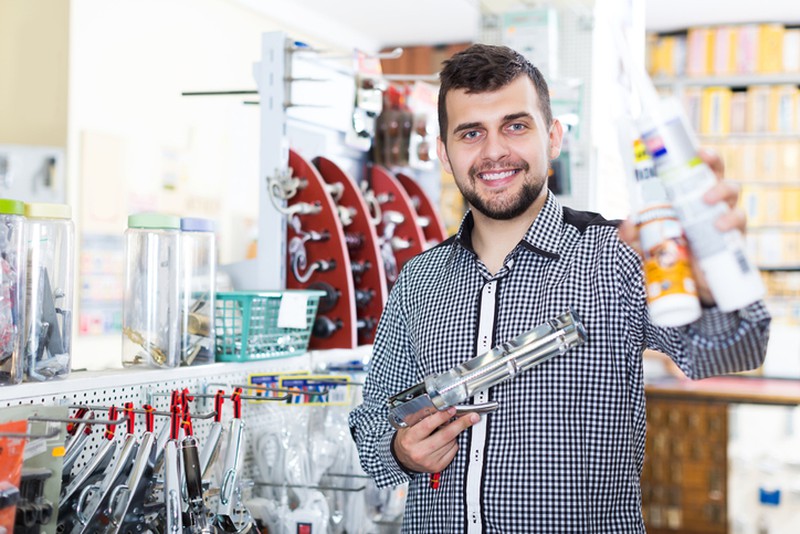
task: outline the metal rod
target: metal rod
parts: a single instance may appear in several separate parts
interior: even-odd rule
[[[181,93],[181,96],[208,96],[231,95],[239,95],[258,94],[258,90],[230,90],[226,91],[206,91],[184,92]]]
[[[20,433],[0,432],[0,437],[3,437],[13,439],[49,439],[57,436],[60,432],[60,428],[56,428],[45,434],[24,433]]]
[[[151,413],[158,416],[168,417],[172,416],[170,412],[157,411],[153,410],[148,412],[147,410],[139,408],[128,410],[123,409],[122,411],[131,411],[132,413],[145,415]],[[105,411],[110,407],[103,406],[93,405],[70,405],[69,408],[72,409],[85,408],[90,410]],[[84,420],[81,418],[73,419],[73,422],[78,423]]]
[[[252,384],[235,384],[211,383],[207,386],[226,386],[234,388],[239,387],[243,389],[251,389],[259,391],[289,393],[295,395],[323,396],[328,395],[328,390],[326,389],[320,392],[307,392],[292,388],[285,388],[261,386]],[[298,378],[302,378],[301,374]]]
[[[75,423],[79,422],[84,424],[95,425],[101,424],[106,425],[118,425],[128,421],[128,416],[123,416],[116,420],[104,419],[76,419],[65,417],[66,418],[54,417],[30,416],[27,421],[46,422]]]
[[[254,485],[261,486],[275,487],[298,488],[321,490],[339,491],[348,492],[359,492],[366,489],[366,485],[355,488],[347,488],[336,486],[324,486],[318,485],[314,486],[310,485],[303,485],[267,482],[253,481]]]

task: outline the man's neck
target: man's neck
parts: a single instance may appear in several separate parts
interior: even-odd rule
[[[486,266],[490,273],[495,274],[502,268],[505,258],[517,245],[522,239],[541,210],[546,200],[547,195],[545,191],[532,205],[527,211],[512,220],[499,220],[490,218],[473,209],[473,215],[474,225],[471,236],[473,249],[477,255]]]

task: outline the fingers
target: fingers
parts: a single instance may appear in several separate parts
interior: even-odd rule
[[[712,205],[722,201],[726,203],[731,209],[735,208],[738,202],[740,190],[737,184],[727,181],[719,181],[703,194],[703,201],[711,205]]]
[[[629,218],[628,220],[623,221],[618,228],[618,233],[621,240],[631,246],[641,257],[642,253],[641,246],[639,239],[639,233],[634,223]]]
[[[698,154],[701,159],[711,168],[719,180],[723,179],[724,173],[724,164],[721,158],[712,150],[707,148],[705,149],[699,149]]]
[[[435,413],[427,417],[412,427],[398,430],[394,444],[396,457],[405,467],[418,472],[440,472],[451,462],[458,450],[456,439],[459,434],[480,420],[480,416],[476,414],[468,414],[452,419],[455,414],[455,409],[451,407],[448,411]]]

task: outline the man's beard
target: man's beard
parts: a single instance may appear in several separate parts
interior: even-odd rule
[[[486,217],[497,220],[508,220],[516,218],[525,212],[536,201],[546,182],[546,177],[530,182],[526,176],[519,195],[509,202],[494,206],[490,205],[477,194],[476,188],[467,189],[456,182],[463,196],[471,206]],[[491,167],[480,169],[474,166],[469,169],[470,182],[474,184],[479,180],[478,174],[492,169]],[[520,168],[520,172],[527,175],[530,168],[526,161],[513,166]]]

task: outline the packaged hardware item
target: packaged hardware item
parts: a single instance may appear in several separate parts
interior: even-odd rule
[[[30,203],[25,205],[25,238],[27,243],[26,284],[26,312],[25,379],[29,381],[40,381],[67,375],[71,369],[71,338],[73,311],[74,264],[74,228],[71,218],[71,208],[65,204]]]
[[[180,217],[157,213],[141,213],[129,216],[125,239],[125,257],[126,265],[123,310],[123,335],[122,362],[124,366],[142,365],[151,367],[172,368],[179,364],[180,341],[179,272],[179,239]]]
[[[16,384],[21,382],[23,377],[23,326],[21,322],[25,320],[25,260],[23,235],[24,231],[24,202],[0,198],[0,385]]]

